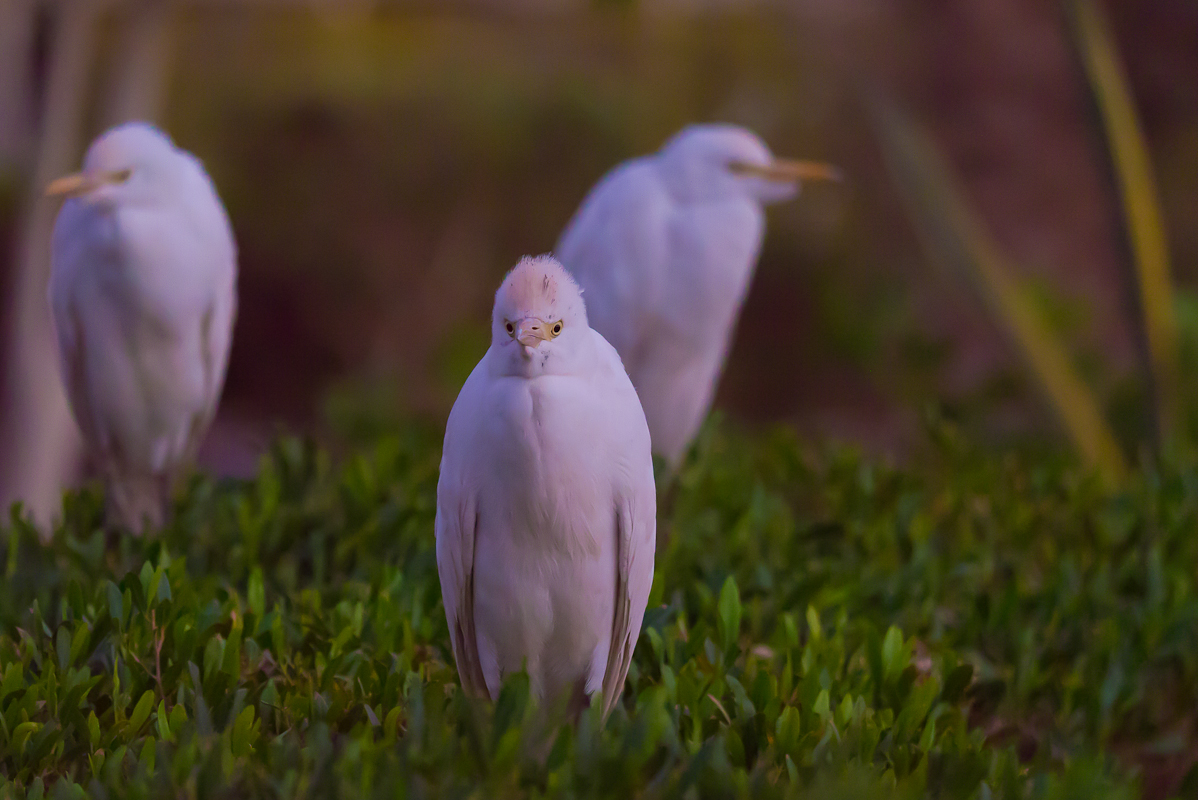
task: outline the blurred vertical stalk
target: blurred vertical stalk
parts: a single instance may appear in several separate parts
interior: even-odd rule
[[[6,318],[10,321],[5,367],[3,417],[0,421],[0,502],[5,513],[12,502],[22,500],[37,521],[47,523],[58,505],[61,487],[79,458],[80,444],[58,374],[56,348],[46,295],[49,274],[50,234],[57,207],[41,191],[48,182],[74,167],[80,148],[80,135],[95,44],[96,3],[85,0],[64,0],[55,6],[51,49],[34,164],[17,238],[13,281],[7,300]]]
[[[1130,291],[1134,296],[1131,306],[1142,338],[1141,349],[1146,351],[1145,371],[1156,450],[1162,443],[1184,435],[1178,388],[1177,337],[1167,240],[1150,158],[1112,32],[1099,4],[1094,0],[1064,0],[1078,59],[1085,74],[1093,106],[1105,137],[1105,154],[1109,174],[1119,195],[1122,211],[1115,233],[1123,243]]]
[[[24,172],[32,145],[34,128],[33,70],[34,63],[33,53],[35,29],[37,21],[37,5],[35,0],[0,0],[0,171]]]
[[[157,122],[164,106],[171,62],[173,6],[168,0],[133,0],[124,6],[124,25],[111,70],[102,116],[102,127],[106,128],[133,120]]]
[[[1005,328],[1043,391],[1046,399],[1081,455],[1110,487],[1119,484],[1127,473],[1123,455],[1095,397],[1073,367],[1065,349],[1044,322],[1035,307],[1012,276],[1011,269],[966,204],[948,169],[925,132],[911,119],[887,102],[876,100],[871,106],[886,162],[917,231],[930,255],[969,279],[998,322]]]

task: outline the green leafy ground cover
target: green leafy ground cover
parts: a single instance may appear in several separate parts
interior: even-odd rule
[[[15,515],[0,556],[0,768],[6,797],[399,797],[1110,798],[1195,796],[1193,716],[1198,692],[1198,467],[1163,468],[1114,495],[1066,463],[974,452],[946,427],[933,432],[934,447],[900,470],[842,452],[812,449],[783,431],[752,439],[714,424],[662,502],[662,542],[649,612],[622,703],[603,726],[593,714],[543,748],[524,680],[514,677],[495,706],[468,702],[459,691],[440,602],[432,530],[440,437],[416,424],[340,461],[301,441],[281,441],[251,483],[191,481],[172,527],[155,541],[121,540],[106,550],[99,497],[92,491],[68,497],[66,520],[47,545]]]

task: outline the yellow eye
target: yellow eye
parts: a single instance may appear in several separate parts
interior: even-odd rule
[[[509,335],[514,335],[515,329],[514,324],[508,320],[505,324],[505,329]]]
[[[555,337],[560,334],[563,328],[563,322],[559,321],[554,323],[551,329],[551,333]]]

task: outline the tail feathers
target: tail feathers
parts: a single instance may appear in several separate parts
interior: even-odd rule
[[[563,724],[575,727],[592,704],[592,696],[586,691],[586,681],[584,677],[566,686],[551,696],[537,699],[522,742],[526,757],[544,766],[551,754]]]
[[[106,501],[106,511],[107,521],[110,526],[126,529],[136,535],[159,529],[165,524],[168,518],[171,482],[167,475],[136,475],[120,474],[110,476],[107,482]]]
[[[567,714],[572,723],[576,724],[584,712],[590,708],[592,698],[586,689],[586,679],[584,677],[574,682],[567,704]]]

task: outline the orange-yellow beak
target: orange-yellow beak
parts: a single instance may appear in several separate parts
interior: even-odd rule
[[[58,178],[46,186],[45,194],[49,196],[78,197],[89,193],[105,185],[112,185],[122,183],[130,177],[130,169],[121,170],[95,173],[81,172]]]
[[[843,181],[843,174],[840,169],[831,164],[820,162],[780,159],[776,159],[768,165],[760,165],[741,162],[734,162],[728,166],[734,173],[764,178],[770,180],[783,181],[821,180],[834,181]]]
[[[526,347],[537,347],[541,341],[548,341],[554,338],[547,323],[539,318],[533,317],[527,317],[516,322],[516,328],[513,337],[522,345]]]

